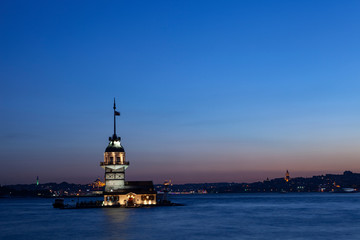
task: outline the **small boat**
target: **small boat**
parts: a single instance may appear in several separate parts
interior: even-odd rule
[[[339,188],[337,189],[336,189],[332,192],[335,193],[356,193],[358,192],[357,189],[351,188]]]
[[[353,193],[357,192],[356,189],[352,188],[343,188],[343,191],[346,193]]]

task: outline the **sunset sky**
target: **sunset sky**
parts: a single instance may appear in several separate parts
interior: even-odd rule
[[[41,182],[61,182],[88,183],[105,174],[99,165],[113,128],[113,100],[115,96],[121,116],[117,118],[118,130],[130,164],[126,174],[126,180],[153,180],[158,184],[169,178],[175,183],[206,182],[250,182],[284,176],[287,168],[292,177],[317,175],[327,173],[341,173],[345,170],[360,171],[360,1],[355,1],[108,1],[25,1],[7,0],[0,3],[0,184],[33,183],[38,175]]]

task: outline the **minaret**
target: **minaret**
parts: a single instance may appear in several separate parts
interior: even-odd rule
[[[121,144],[121,138],[116,135],[116,116],[120,116],[120,113],[116,111],[115,98],[113,107],[114,111],[114,132],[112,136],[113,137],[109,137],[109,144],[105,150],[104,157],[104,162],[100,162],[100,166],[105,169],[105,187],[104,196],[107,194],[113,194],[119,192],[125,188],[125,169],[129,166],[129,162],[125,162],[125,151]]]

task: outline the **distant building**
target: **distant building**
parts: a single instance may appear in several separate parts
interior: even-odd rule
[[[100,189],[106,185],[104,184],[106,183],[102,182],[98,177],[95,181],[88,185],[93,189],[100,190]]]
[[[114,133],[112,137],[109,137],[109,144],[105,150],[104,157],[104,162],[100,162],[100,166],[105,169],[105,178],[104,201],[104,206],[118,205],[125,206],[148,205],[156,205],[156,193],[152,181],[135,181],[129,182],[125,181],[125,172],[129,165],[125,157],[125,151],[121,143],[121,138],[116,135],[116,116],[121,115],[116,110],[115,99],[114,101]]]
[[[288,170],[286,170],[285,178],[284,178],[286,182],[289,182],[290,178],[290,175]]]

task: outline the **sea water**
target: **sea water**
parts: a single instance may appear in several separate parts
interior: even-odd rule
[[[82,209],[55,209],[51,206],[54,199],[30,198],[12,198],[0,199],[0,239],[107,239],[140,240],[179,239],[183,240],[200,239],[324,239],[360,239],[360,194],[310,193],[292,194],[267,194],[219,194],[170,196],[173,202],[185,204],[185,206],[144,208]]]

